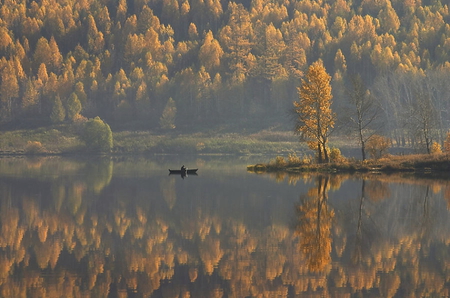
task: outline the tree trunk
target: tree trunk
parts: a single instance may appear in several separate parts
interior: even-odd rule
[[[327,163],[329,162],[329,159],[327,150],[325,145],[322,147],[324,147],[323,152],[324,150],[324,162]]]
[[[318,147],[318,163],[322,163],[323,162],[322,155],[322,150],[320,142],[319,141],[317,145]]]
[[[361,146],[362,157],[362,161],[364,161],[366,159],[365,148],[365,143],[366,142],[362,141]]]

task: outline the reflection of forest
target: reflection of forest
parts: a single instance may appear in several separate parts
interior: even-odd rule
[[[337,176],[317,178],[316,186],[310,189],[299,208],[309,220],[298,223],[304,230],[290,229],[288,225],[271,223],[265,227],[254,227],[239,219],[210,211],[200,205],[178,207],[178,195],[166,189],[174,183],[163,179],[150,194],[147,188],[139,188],[139,183],[128,182],[112,176],[112,162],[73,166],[70,178],[48,174],[19,178],[12,176],[0,178],[0,297],[268,297],[293,297],[298,295],[316,297],[347,297],[361,295],[375,297],[403,297],[448,296],[450,273],[450,235],[448,215],[442,195],[447,186],[441,183],[441,189],[435,186],[410,184],[408,189],[377,179],[359,180],[362,186],[344,199],[332,199],[333,192],[345,187],[345,179],[338,182]],[[312,263],[310,254],[318,244],[323,248],[321,258]],[[397,192],[410,190],[405,198],[396,197]],[[95,173],[96,179],[79,174],[87,172]],[[287,217],[295,215],[294,205],[291,213]],[[56,170],[49,167],[49,173]]]

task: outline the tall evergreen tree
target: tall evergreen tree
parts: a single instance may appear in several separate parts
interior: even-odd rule
[[[50,119],[52,123],[61,123],[65,118],[65,110],[59,96],[56,96],[54,100],[53,105],[51,112]]]
[[[175,119],[177,110],[176,107],[174,100],[171,98],[169,98],[161,116],[160,121],[160,127],[164,129],[174,129],[175,127]]]

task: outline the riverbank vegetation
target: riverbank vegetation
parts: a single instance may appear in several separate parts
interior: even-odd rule
[[[192,134],[186,133],[173,133],[169,134],[156,131],[124,131],[112,132],[113,144],[110,151],[105,151],[109,154],[123,155],[132,154],[226,154],[245,155],[272,154],[287,155],[291,152],[303,152],[307,147],[298,142],[298,138],[290,131],[278,131],[266,130],[242,133],[233,132],[229,130],[225,131],[216,130],[214,131],[200,132]],[[78,126],[62,124],[44,128],[21,130],[15,130],[0,132],[0,155],[19,155],[28,154],[51,155],[84,154],[96,148],[89,148],[80,136],[83,130]]]
[[[397,155],[387,154],[380,158],[367,159],[363,161],[352,158],[347,158],[337,155],[335,156],[340,158],[335,159],[328,163],[316,163],[310,156],[298,157],[295,155],[289,155],[287,159],[281,156],[279,156],[267,163],[263,164],[249,165],[247,171],[258,173],[271,172],[329,172],[333,173],[342,172],[348,173],[363,172],[378,172],[383,173],[404,172],[408,172],[438,174],[450,174],[450,156],[449,152],[440,152],[432,154],[419,154]]]
[[[309,67],[320,60],[331,80],[333,102],[330,108],[337,114],[332,136],[337,139],[358,132],[364,158],[366,141],[373,136],[361,134],[370,131],[386,137],[393,146],[431,153],[433,141],[443,146],[446,133],[450,128],[449,107],[450,86],[447,82],[450,75],[450,15],[446,1],[337,1],[307,0],[280,2],[269,0],[234,1],[145,1],[53,0],[49,1],[5,1],[0,12],[0,149],[4,154],[42,154],[83,153],[92,149],[83,137],[83,125],[98,117],[111,129],[113,141],[107,136],[105,143],[94,148],[114,153],[188,153],[287,154],[304,148],[302,144],[266,141],[257,135],[279,125],[284,132],[291,128],[292,122],[288,115],[297,97],[297,90]],[[236,130],[223,130],[219,127],[236,123]],[[382,127],[367,127],[368,123],[383,123]]]

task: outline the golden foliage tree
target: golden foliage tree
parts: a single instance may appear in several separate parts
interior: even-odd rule
[[[207,31],[203,44],[200,48],[199,53],[199,59],[207,71],[210,71],[220,66],[221,60],[224,53],[219,43],[213,36],[212,31]]]
[[[13,99],[18,97],[19,93],[19,86],[17,77],[15,73],[14,67],[12,63],[7,63],[5,68],[0,73],[0,97],[2,108],[2,112],[3,116],[7,117],[11,116],[12,112],[12,105]]]
[[[378,135],[372,135],[366,144],[366,148],[371,156],[373,158],[377,159],[381,157],[387,150],[390,147],[391,143],[389,138]]]
[[[444,142],[444,150],[446,153],[450,152],[450,132],[447,132],[446,138]]]
[[[295,132],[301,136],[308,144],[310,148],[316,150],[319,163],[330,161],[326,150],[329,136],[334,125],[336,116],[331,109],[332,98],[330,81],[331,77],[326,71],[321,60],[319,60],[310,66],[306,75],[305,79],[302,79],[301,85],[298,89],[299,101],[294,101],[294,108],[298,117]]]

